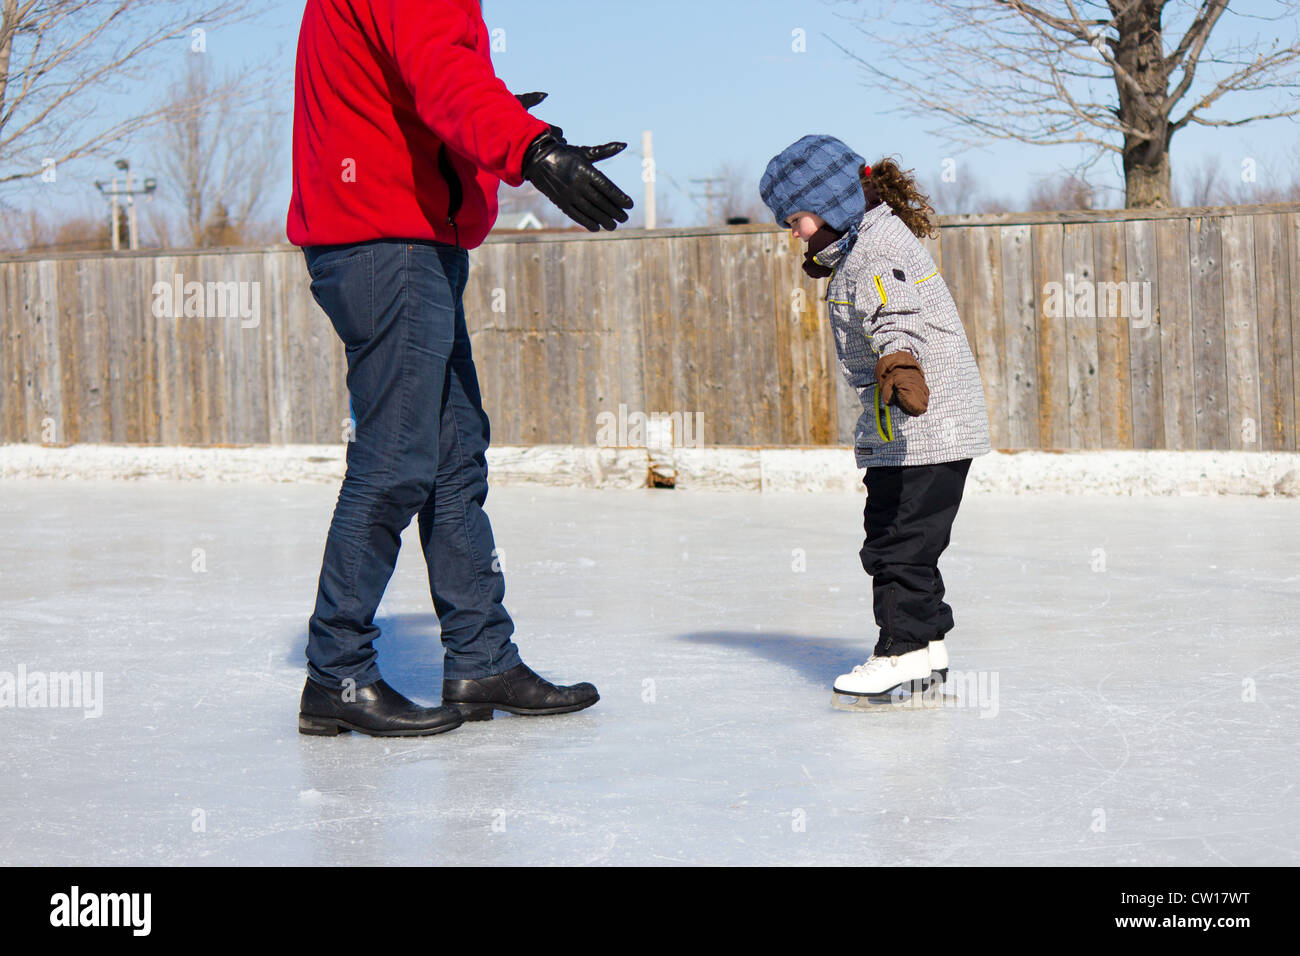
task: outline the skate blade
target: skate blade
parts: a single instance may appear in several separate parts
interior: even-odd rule
[[[844,694],[837,692],[833,692],[831,698],[831,705],[835,710],[847,712],[883,712],[897,709],[892,695],[882,696],[863,696]]]
[[[941,684],[935,682],[928,685],[924,690],[912,691],[900,687],[879,695],[854,695],[832,690],[831,706],[836,710],[857,713],[936,709],[957,704],[957,699],[954,695],[944,693]]]

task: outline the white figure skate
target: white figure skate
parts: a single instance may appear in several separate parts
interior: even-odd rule
[[[943,680],[934,681],[940,668],[946,678],[947,662],[946,649],[938,642],[913,652],[891,657],[873,656],[850,673],[838,676],[833,687],[832,706],[840,710],[855,711],[886,710],[903,706],[918,707],[938,706],[941,701],[937,692]],[[929,655],[934,649],[939,651],[938,667]],[[929,693],[932,686],[937,693]]]

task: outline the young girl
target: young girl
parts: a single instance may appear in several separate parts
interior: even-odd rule
[[[838,139],[819,135],[803,137],[770,161],[759,186],[764,201],[777,220],[809,245],[803,269],[814,278],[831,277],[826,295],[841,370],[865,407],[855,430],[856,464],[866,468],[865,544],[860,553],[864,569],[872,576],[874,613],[880,634],[870,659],[835,680],[834,694],[878,699],[903,686],[918,691],[947,678],[948,657],[942,638],[954,625],[937,562],[947,545],[972,458],[990,451],[987,415],[981,380],[953,299],[919,237],[937,234],[927,214],[933,211],[912,177],[888,159],[871,166]]]

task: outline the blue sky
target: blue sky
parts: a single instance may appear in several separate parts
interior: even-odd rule
[[[826,37],[831,34],[862,55],[887,60],[888,49],[849,27],[839,15],[862,7],[845,0],[661,0],[651,3],[586,0],[486,0],[485,15],[489,28],[505,30],[506,49],[493,55],[498,72],[513,91],[542,90],[551,93],[537,115],[563,127],[570,142],[628,141],[628,150],[602,167],[641,204],[639,152],[642,129],[653,129],[661,195],[679,222],[701,221],[703,214],[692,207],[692,179],[713,175],[723,163],[737,166],[755,187],[767,159],[808,132],[825,132],[842,138],[870,160],[886,153],[897,154],[925,180],[936,181],[944,157],[953,157],[990,194],[1020,201],[1034,180],[1071,168],[1080,156],[1074,147],[1034,147],[996,142],[980,150],[962,150],[929,133],[936,123],[891,112],[891,98]],[[1244,155],[1280,169],[1284,155],[1300,143],[1300,124],[1278,120],[1235,130],[1187,129],[1174,139],[1175,180],[1204,157],[1218,156],[1234,177]],[[283,76],[284,107],[291,109],[294,53],[303,0],[287,0],[252,24],[212,32],[207,48],[219,68],[268,57]],[[290,157],[286,147],[281,178],[272,201],[281,210],[288,206]],[[1220,26],[1224,36],[1251,34],[1259,25],[1230,16]],[[1108,160],[1093,173],[1101,185],[1122,186],[1117,164]],[[805,30],[807,52],[792,52],[792,31]],[[140,147],[135,163],[147,174],[148,153]],[[159,62],[160,76],[169,73],[169,62]],[[1123,205],[1116,192],[1105,205]],[[183,48],[166,57],[185,57]]]
[[[1028,182],[1075,166],[1083,154],[1073,147],[1035,147],[993,141],[987,149],[963,150],[929,132],[939,123],[896,114],[891,97],[829,39],[833,37],[862,57],[886,60],[892,52],[847,24],[843,16],[879,6],[829,0],[766,0],[697,2],[666,0],[646,4],[581,0],[486,0],[487,25],[506,29],[507,51],[494,56],[499,73],[513,89],[545,89],[552,95],[537,113],[564,127],[571,142],[625,139],[637,150],[641,129],[654,129],[657,166],[688,190],[690,179],[710,175],[721,163],[739,163],[755,186],[769,158],[802,135],[816,131],[838,136],[870,160],[895,152],[924,179],[937,179],[944,157],[953,157],[993,194],[1023,199]],[[1234,130],[1184,129],[1174,139],[1174,164],[1217,155],[1236,172],[1242,156],[1280,160],[1286,149],[1300,143],[1300,125],[1287,119]],[[611,173],[620,183],[639,184],[637,158],[610,161]],[[1220,38],[1251,35],[1259,26],[1227,16],[1216,29],[1224,31]],[[1109,161],[1094,175],[1098,182],[1122,189],[1120,166]],[[689,200],[666,181],[660,183],[675,208],[684,210]],[[806,53],[792,53],[792,30],[806,32]],[[1124,205],[1119,192],[1110,205]],[[918,5],[892,4],[901,11]]]

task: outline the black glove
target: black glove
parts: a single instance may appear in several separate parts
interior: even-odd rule
[[[628,217],[624,210],[633,208],[633,201],[592,164],[611,157],[626,148],[626,143],[614,142],[592,147],[570,145],[549,131],[538,136],[527,148],[523,162],[523,175],[568,216],[590,231],[614,230],[617,222],[626,222]]]
[[[532,92],[523,94],[513,94],[525,110],[529,110],[538,105],[547,98],[548,94],[544,92]],[[558,139],[563,140],[563,130],[559,127],[554,125],[550,125],[550,130]]]

